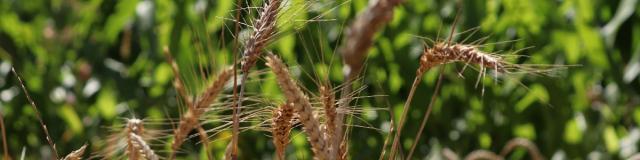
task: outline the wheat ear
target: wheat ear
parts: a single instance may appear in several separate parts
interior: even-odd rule
[[[195,104],[194,107],[188,107],[188,109],[181,118],[178,127],[174,133],[174,141],[172,145],[172,152],[170,155],[170,159],[174,159],[176,150],[180,147],[189,132],[197,126],[198,120],[202,113],[203,114],[206,109],[223,89],[225,84],[231,78],[233,69],[229,68],[229,69],[224,70],[218,75],[218,79],[209,86]]]
[[[128,136],[131,140],[132,148],[134,148],[134,150],[133,151],[137,153],[135,154],[140,156],[133,159],[131,160],[140,159],[156,160],[160,159],[158,157],[150,147],[146,143],[143,139],[143,138],[136,134],[132,133],[131,132]]]
[[[478,49],[476,45],[458,44],[449,45],[442,43],[438,43],[431,48],[426,47],[423,54],[420,59],[421,67],[421,71],[424,72],[427,68],[431,68],[438,65],[455,62],[464,62],[468,64],[475,64],[480,66],[484,68],[494,69],[498,72],[507,72],[507,70],[510,65],[506,62],[500,57],[489,53],[484,52]]]
[[[294,111],[293,110],[293,104],[289,103],[285,103],[278,108],[273,111],[272,130],[273,140],[276,150],[276,154],[279,160],[285,160],[285,149],[289,142],[289,138],[290,132],[292,126],[291,121],[293,118]]]
[[[137,142],[134,141],[132,135],[134,136],[136,135],[140,135],[144,132],[144,128],[141,120],[139,119],[134,118],[127,120],[127,122],[126,127],[124,131],[124,135],[126,138],[127,145],[126,147],[126,151],[125,151],[128,156],[128,158],[132,160],[136,160],[141,159],[142,156],[138,151],[140,147]]]
[[[346,81],[344,83],[341,93],[341,100],[339,108],[346,108],[349,104],[351,100],[350,94],[353,81],[357,78],[363,67],[365,58],[367,57],[368,50],[373,42],[373,35],[381,28],[393,18],[393,8],[401,3],[403,0],[377,0],[366,8],[364,12],[359,14],[349,27],[345,30],[345,39],[340,52],[342,54],[343,62],[345,65],[343,70]],[[343,138],[343,128],[344,114],[338,112],[335,121],[336,127],[331,140],[332,147],[330,155],[331,160],[341,157],[339,151],[340,150]]]
[[[54,159],[58,159],[58,153],[55,144],[52,139],[48,131],[48,129],[42,118],[40,113],[35,103],[29,94],[26,88],[22,79],[17,72],[16,72],[14,67],[11,68],[13,73],[17,78],[26,97],[35,113],[36,118],[38,119],[43,130],[45,134],[46,139],[49,145],[54,153]]]
[[[249,71],[255,64],[263,49],[271,40],[276,28],[276,18],[280,8],[281,0],[270,0],[264,7],[254,25],[254,31],[253,33],[246,43],[246,46],[242,56],[243,56],[241,64],[242,77],[236,106],[234,104],[232,122],[233,120],[231,145],[232,149],[231,158],[237,158],[237,149],[239,129],[239,119],[238,115],[241,111],[245,87]]]
[[[76,150],[70,153],[62,159],[65,160],[81,160],[83,157],[85,150],[87,146],[87,144],[84,144],[83,146]]]
[[[282,61],[276,56],[270,53],[266,57],[267,62],[266,65],[270,67],[275,75],[279,85],[285,96],[286,96],[288,101],[293,103],[293,107],[298,116],[300,121],[303,125],[303,131],[307,134],[313,151],[316,158],[324,160],[327,159],[328,149],[326,145],[324,135],[319,125],[319,122],[313,113],[311,104],[308,97],[303,92],[289,74],[288,70]]]

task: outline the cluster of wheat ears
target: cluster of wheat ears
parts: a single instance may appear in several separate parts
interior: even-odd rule
[[[266,130],[271,132],[276,153],[274,154],[277,159],[285,159],[285,152],[290,139],[292,128],[300,126],[306,135],[315,159],[330,160],[347,159],[349,151],[348,142],[348,125],[346,125],[345,116],[354,113],[352,87],[359,77],[364,67],[369,47],[373,44],[374,34],[388,23],[393,16],[394,7],[402,3],[401,0],[375,0],[350,23],[349,27],[345,29],[343,45],[337,50],[342,56],[345,80],[337,92],[328,83],[319,87],[318,97],[309,98],[310,94],[303,89],[292,76],[287,66],[276,54],[265,49],[274,38],[277,33],[276,19],[281,11],[282,0],[267,0],[256,18],[253,22],[251,36],[245,40],[240,63],[223,69],[214,77],[218,77],[199,95],[188,95],[178,67],[168,49],[165,47],[165,55],[175,74],[174,87],[187,111],[181,111],[181,116],[169,135],[171,143],[170,151],[163,151],[161,155],[154,151],[149,142],[155,138],[153,131],[148,131],[145,127],[144,121],[136,118],[127,119],[126,123],[119,132],[111,136],[108,140],[112,147],[103,152],[93,153],[89,157],[143,159],[175,159],[180,153],[182,144],[189,138],[199,137],[202,145],[207,145],[210,140],[206,130],[201,125],[205,120],[204,115],[211,110],[214,103],[219,100],[227,84],[232,83],[240,90],[233,89],[232,102],[224,106],[233,112],[225,126],[231,129],[231,139],[225,152],[225,159],[238,159],[241,150],[238,146],[239,134],[248,128],[239,124],[247,119],[252,111],[243,111],[245,96],[245,85],[254,66],[261,60],[269,67],[286,99],[283,103],[270,107]],[[461,62],[467,65],[474,65],[480,68],[480,76],[484,76],[488,68],[498,73],[507,73],[515,71],[542,72],[546,70],[528,68],[527,65],[509,63],[500,56],[482,51],[477,42],[469,44],[451,42],[452,33],[447,40],[437,40],[430,44],[426,44],[419,60],[420,67],[416,69],[416,75],[405,103],[400,121],[392,124],[391,131],[384,144],[380,158],[396,159],[404,157],[411,159],[416,143],[412,147],[406,156],[398,146],[404,123],[411,106],[411,101],[424,73],[435,67],[450,63]],[[501,159],[516,146],[523,146],[528,150],[534,159],[542,159],[534,144],[523,139],[514,139],[499,156],[489,151],[478,151],[470,154],[467,159]],[[59,158],[54,142],[49,135],[45,124],[42,120],[35,104],[22,83],[22,87],[34,110],[56,159],[83,159],[87,144],[65,156]],[[423,130],[443,78],[441,73],[434,93],[417,135],[417,142]],[[5,159],[9,159],[3,127],[4,151]],[[444,155],[452,159],[457,159],[456,155],[445,149]],[[214,158],[207,153],[210,159]]]

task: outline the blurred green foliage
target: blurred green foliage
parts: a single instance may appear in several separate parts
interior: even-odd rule
[[[451,24],[460,9],[460,20],[455,31],[459,33],[478,27],[475,35],[470,32],[454,37],[459,43],[468,37],[468,42],[485,38],[483,51],[509,54],[518,51],[513,63],[564,65],[573,65],[549,75],[511,74],[495,76],[490,71],[476,88],[477,70],[467,69],[461,73],[464,64],[449,64],[445,69],[442,91],[420,141],[413,140],[433,91],[439,68],[429,71],[417,91],[401,142],[406,152],[413,143],[419,143],[415,157],[439,157],[443,148],[449,148],[461,156],[477,149],[487,149],[498,153],[508,140],[518,137],[532,140],[547,158],[563,158],[625,159],[638,151],[640,135],[640,79],[640,13],[636,0],[550,0],[544,1],[522,0],[463,0],[460,7],[454,0],[405,0],[404,4],[396,8],[392,21],[375,38],[374,46],[370,49],[366,72],[359,85],[365,86],[356,104],[365,111],[352,120],[354,127],[350,134],[350,156],[354,159],[374,159],[379,157],[389,128],[391,115],[399,116],[416,69],[425,39],[444,40],[452,30]],[[168,46],[175,57],[191,94],[198,94],[212,78],[200,71],[215,72],[231,64],[242,46],[234,41],[246,39],[247,27],[241,24],[239,36],[234,38],[236,24],[234,18],[237,5],[233,0],[125,0],[117,1],[95,0],[1,0],[0,5],[0,106],[7,128],[9,151],[14,158],[25,149],[29,159],[51,157],[44,135],[15,78],[9,71],[12,64],[24,78],[28,90],[38,106],[61,155],[65,154],[89,142],[91,153],[100,150],[107,135],[106,128],[120,126],[124,118],[139,117],[151,120],[179,117],[180,103],[172,86],[173,75],[161,52],[163,46]],[[317,81],[327,78],[337,87],[342,81],[341,60],[336,50],[341,45],[343,28],[368,4],[367,0],[319,0],[313,1],[289,0],[278,20],[280,33],[268,49],[279,55],[294,68],[294,74],[311,93],[317,91]],[[242,159],[271,159],[274,149],[267,132],[261,131],[242,132],[240,143]],[[252,78],[248,90],[252,94],[277,102],[283,100],[272,74],[260,74]],[[309,159],[311,152],[303,134],[295,129],[287,155],[291,158]],[[241,22],[251,24],[258,12],[249,6],[262,6],[261,0],[242,1]],[[222,157],[230,133],[222,130],[207,150]],[[188,158],[203,157],[206,149],[194,144],[184,146]],[[526,153],[519,149],[508,158],[527,159]],[[168,150],[161,143],[156,150]],[[265,69],[260,62],[257,68]],[[169,124],[161,129],[171,129]]]

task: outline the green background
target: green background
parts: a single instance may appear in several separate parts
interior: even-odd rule
[[[393,20],[376,35],[373,47],[369,51],[366,71],[359,86],[364,86],[355,105],[362,111],[353,118],[350,140],[350,157],[354,159],[374,159],[379,158],[392,114],[399,118],[418,64],[426,38],[443,41],[449,34],[458,9],[460,18],[455,31],[460,33],[477,27],[477,33],[471,35],[469,31],[454,38],[458,43],[467,38],[469,42],[487,37],[481,50],[502,55],[514,53],[521,56],[508,56],[511,63],[528,64],[551,64],[554,72],[545,75],[516,73],[494,76],[491,70],[476,88],[478,71],[468,68],[461,73],[464,64],[449,64],[445,69],[442,89],[420,141],[414,139],[434,88],[439,68],[428,71],[418,89],[400,142],[406,152],[413,143],[419,143],[414,158],[439,157],[443,148],[448,148],[462,156],[480,148],[498,153],[508,140],[518,137],[532,140],[546,157],[613,159],[626,159],[638,150],[640,115],[640,44],[640,11],[635,0],[463,0],[459,5],[451,0],[407,0],[394,10]],[[233,63],[233,57],[243,47],[233,42],[246,40],[250,32],[247,26],[241,25],[239,36],[234,38],[236,6],[234,0],[120,0],[0,0],[0,109],[4,117],[11,156],[17,159],[24,148],[28,159],[52,156],[33,111],[10,71],[11,65],[15,66],[36,103],[61,156],[87,143],[92,154],[104,149],[105,137],[121,126],[125,118],[139,117],[149,121],[149,128],[169,130],[182,107],[172,86],[173,74],[162,53],[162,46],[169,47],[179,66],[190,94],[198,94],[220,69]],[[342,45],[344,28],[368,5],[366,0],[337,1],[323,0],[288,0],[278,20],[278,34],[268,49],[281,57],[291,66],[293,74],[310,95],[318,95],[317,82],[328,78],[334,87],[343,83],[340,54],[336,50]],[[248,84],[248,96],[257,100],[251,110],[264,109],[282,102],[283,98],[272,74],[265,69],[264,60],[260,60]],[[240,143],[241,159],[273,159],[274,148],[269,135],[261,126],[242,133]],[[310,159],[311,151],[299,127],[293,131],[287,154],[290,159]],[[218,158],[223,156],[230,132],[224,129],[212,137],[209,150]],[[242,1],[241,22],[251,25],[257,15],[255,7],[264,4],[261,0]],[[193,138],[183,146],[182,158],[204,157],[203,147]],[[217,120],[229,115],[228,111],[206,114],[211,121],[203,126],[207,129],[223,124]],[[169,138],[163,137],[151,143],[160,155],[167,155]],[[271,114],[267,111],[243,126],[255,126]],[[528,159],[525,150],[519,149],[508,156],[514,159]],[[226,88],[225,93],[231,95],[231,89]]]

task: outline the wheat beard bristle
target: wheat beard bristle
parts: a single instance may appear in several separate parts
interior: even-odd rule
[[[325,144],[325,139],[319,125],[319,122],[313,113],[311,104],[308,98],[297,85],[295,81],[290,77],[289,72],[281,60],[273,54],[269,53],[266,58],[267,62],[266,65],[270,67],[275,75],[280,87],[288,101],[292,102],[294,110],[298,115],[300,121],[303,125],[303,131],[307,134],[313,151],[316,158],[323,160],[327,159],[328,152],[328,148]]]
[[[172,146],[173,151],[177,150],[180,146],[190,131],[197,126],[198,120],[200,116],[213,101],[217,96],[223,90],[226,83],[231,78],[233,69],[229,68],[224,70],[218,75],[218,79],[207,88],[198,101],[194,103],[196,107],[188,107],[188,109],[183,116],[180,121],[177,129],[174,134],[174,142]],[[173,152],[170,157],[173,158],[174,154]]]
[[[273,138],[273,142],[275,146],[278,159],[283,160],[285,159],[285,150],[287,145],[289,141],[290,130],[292,126],[291,121],[293,117],[293,104],[289,104],[285,103],[278,108],[273,111],[272,130]]]
[[[427,70],[438,65],[455,62],[464,62],[468,64],[476,64],[482,67],[486,68],[493,69],[499,72],[506,72],[507,63],[502,60],[501,57],[489,54],[480,50],[475,46],[471,45],[457,44],[449,45],[442,43],[438,43],[432,48],[426,48],[420,60],[421,65],[417,72],[423,73]]]

